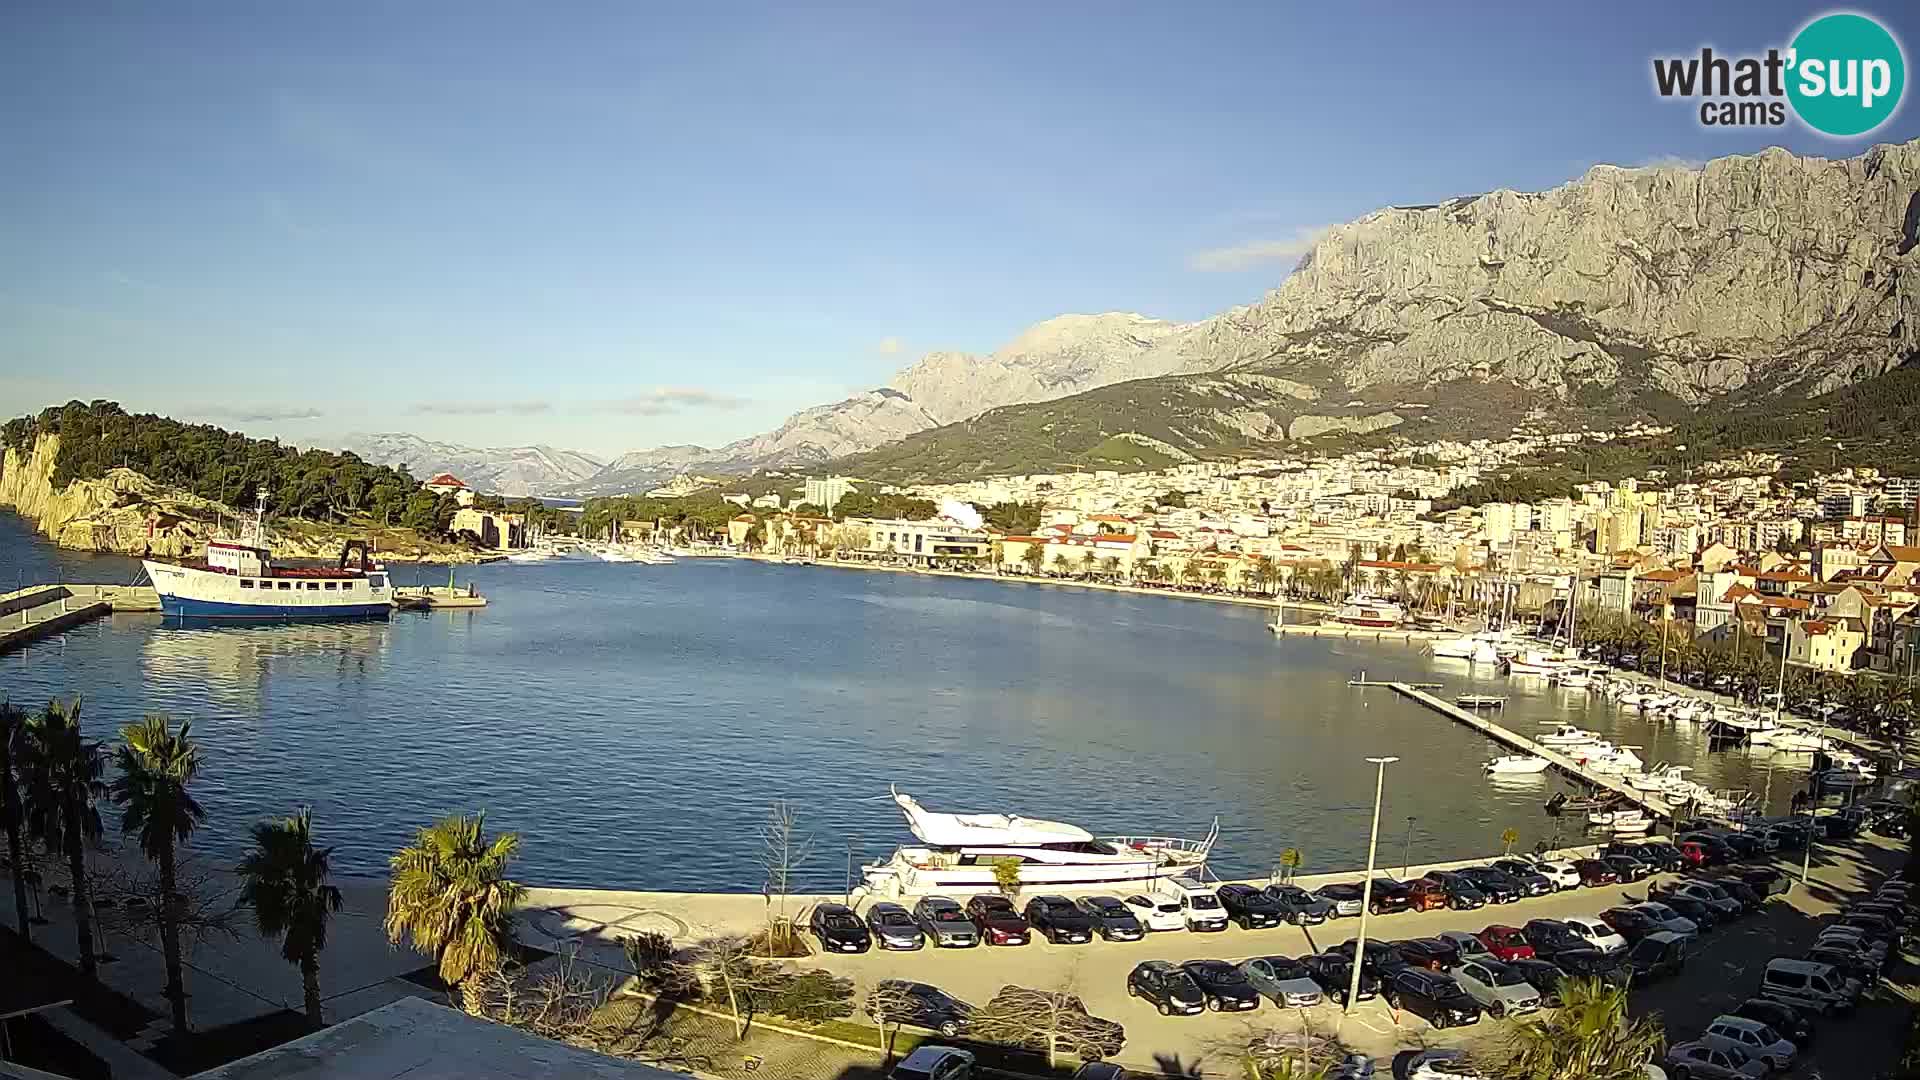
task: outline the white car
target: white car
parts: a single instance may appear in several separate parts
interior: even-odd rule
[[[1683,916],[1666,905],[1657,901],[1649,901],[1631,905],[1631,909],[1643,912],[1658,925],[1659,929],[1673,933],[1685,940],[1691,941],[1697,938],[1699,929],[1694,921]]]
[[[1184,913],[1178,901],[1163,897],[1153,897],[1142,894],[1124,896],[1123,902],[1132,915],[1149,931],[1181,930],[1186,928]]]
[[[1628,947],[1627,941],[1610,927],[1596,917],[1582,916],[1570,916],[1560,920],[1572,933],[1586,941],[1590,946],[1608,954],[1624,952]]]
[[[1779,1035],[1773,1028],[1759,1021],[1730,1015],[1720,1015],[1712,1021],[1699,1041],[1715,1047],[1736,1046],[1771,1071],[1785,1072],[1792,1068],[1797,1050],[1795,1044]]]
[[[1417,1051],[1404,1065],[1405,1075],[1409,1080],[1485,1080],[1484,1075],[1473,1068],[1464,1050],[1443,1048]]]
[[[1505,965],[1490,959],[1486,961],[1470,960],[1453,967],[1449,972],[1467,995],[1482,1005],[1495,1018],[1537,1011],[1541,1006],[1540,994],[1521,975]]]
[[[1558,891],[1578,888],[1581,883],[1580,875],[1570,862],[1544,860],[1534,863],[1535,870],[1550,880]]]
[[[969,1051],[950,1047],[920,1046],[899,1062],[889,1074],[889,1080],[968,1080],[975,1076],[976,1057]]]
[[[1454,945],[1463,961],[1474,960],[1497,963],[1498,959],[1479,938],[1468,932],[1457,930],[1440,931],[1436,936],[1442,940]]]

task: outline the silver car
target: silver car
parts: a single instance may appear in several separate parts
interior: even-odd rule
[[[924,933],[905,907],[893,902],[877,902],[869,907],[864,920],[875,943],[883,949],[908,951],[921,949],[925,943]]]
[[[1284,956],[1269,956],[1249,959],[1237,965],[1254,989],[1271,999],[1276,1006],[1305,1008],[1320,1004],[1323,999],[1323,992],[1306,967],[1297,960]]]
[[[1698,937],[1698,926],[1694,921],[1685,917],[1666,905],[1657,901],[1649,901],[1631,905],[1630,909],[1642,912],[1656,924],[1659,929],[1673,933],[1685,940],[1692,940]]]
[[[1436,937],[1453,945],[1456,949],[1462,961],[1472,960],[1498,963],[1498,959],[1479,938],[1468,932],[1456,930],[1448,930],[1437,933]]]
[[[1791,1069],[1795,1062],[1797,1046],[1768,1025],[1752,1019],[1722,1014],[1711,1022],[1699,1041],[1718,1048],[1737,1047],[1750,1057],[1757,1059],[1769,1070],[1785,1072]]]
[[[960,904],[950,898],[939,896],[927,896],[918,901],[913,910],[914,918],[930,943],[936,947],[972,947],[980,944],[980,935],[977,928]]]
[[[1449,973],[1467,994],[1486,1008],[1491,1016],[1500,1017],[1536,1011],[1541,1007],[1540,994],[1518,973],[1498,961],[1468,960],[1453,967]]]

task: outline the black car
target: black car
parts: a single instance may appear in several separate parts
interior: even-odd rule
[[[1412,890],[1409,885],[1387,877],[1377,877],[1372,880],[1369,907],[1371,914],[1380,915],[1402,912],[1410,909],[1412,902]]]
[[[1760,838],[1741,832],[1730,831],[1718,834],[1722,842],[1732,849],[1740,859],[1752,858],[1765,854],[1765,843]]]
[[[1424,937],[1405,940],[1399,943],[1399,953],[1409,966],[1444,973],[1460,963],[1461,959],[1459,949],[1453,943],[1439,937]]]
[[[973,1006],[951,996],[931,985],[903,980],[880,980],[868,995],[866,1012],[871,1019],[893,1023],[906,1023],[936,1031],[946,1038],[954,1038],[966,1032],[975,1011]]]
[[[1472,881],[1456,872],[1444,871],[1435,871],[1426,876],[1438,884],[1447,898],[1449,908],[1455,910],[1471,910],[1486,906],[1487,898]]]
[[[1647,935],[1661,931],[1663,927],[1648,913],[1629,907],[1615,907],[1602,910],[1597,917],[1631,945]]]
[[[1676,846],[1662,841],[1651,841],[1633,845],[1630,853],[1660,870],[1670,872],[1680,872],[1688,867],[1687,861]]]
[[[1216,891],[1216,895],[1231,920],[1248,930],[1279,926],[1285,919],[1286,912],[1261,889],[1246,884],[1223,884]]]
[[[1621,955],[1606,953],[1590,947],[1564,949],[1553,956],[1551,962],[1569,975],[1585,978],[1594,978],[1616,982],[1624,976],[1624,964]]]
[[[1851,905],[1847,910],[1847,914],[1867,914],[1880,916],[1905,933],[1911,933],[1916,927],[1916,917],[1904,906],[1891,900],[1868,899]]]
[[[992,1015],[1048,1015],[1058,1018],[1052,1027],[1056,1049],[1079,1055],[1085,1061],[1101,1060],[1118,1054],[1125,1043],[1125,1029],[1119,1023],[1090,1015],[1081,999],[1069,993],[1052,993],[1011,985],[1003,986],[983,1010]],[[1036,1031],[1014,1043],[1029,1049],[1045,1050],[1047,1039],[1046,1031]]]
[[[1556,891],[1555,883],[1523,860],[1507,858],[1495,861],[1489,865],[1506,874],[1520,885],[1527,896],[1549,895]]]
[[[1645,879],[1654,872],[1652,866],[1628,855],[1605,855],[1601,860],[1614,870],[1618,882],[1625,883],[1637,882]]]
[[[1811,1044],[1815,1035],[1814,1024],[1805,1014],[1789,1005],[1767,998],[1750,998],[1731,1011],[1731,1015],[1758,1021],[1772,1027],[1782,1036],[1803,1050]]]
[[[1186,961],[1179,966],[1192,978],[1206,998],[1208,1008],[1214,1011],[1243,1011],[1257,1008],[1260,1002],[1260,995],[1237,966],[1222,960],[1203,959]]]
[[[1269,899],[1281,910],[1286,921],[1299,925],[1317,925],[1323,923],[1333,914],[1335,902],[1290,884],[1274,884],[1267,887],[1265,891]]]
[[[1618,883],[1618,874],[1613,867],[1603,860],[1588,858],[1573,861],[1572,867],[1579,876],[1582,886],[1592,888]]]
[[[1140,963],[1128,974],[1127,987],[1129,995],[1140,998],[1154,1005],[1162,1015],[1192,1015],[1206,1011],[1207,998],[1190,975],[1180,967],[1164,960],[1151,960]]]
[[[1633,974],[1636,985],[1679,972],[1684,964],[1686,951],[1684,942],[1674,934],[1666,932],[1656,932],[1640,938],[1625,953],[1625,965]]]
[[[1845,912],[1836,925],[1859,930],[1869,938],[1886,943],[1890,953],[1898,953],[1904,945],[1907,937],[1904,920],[1897,922],[1880,913],[1860,910],[1857,906]]]
[[[1569,950],[1591,948],[1588,942],[1576,934],[1563,923],[1552,919],[1532,919],[1521,927],[1522,935],[1540,958],[1551,960],[1559,953]]]
[[[1357,883],[1331,883],[1314,891],[1333,905],[1331,913],[1334,917],[1344,917],[1357,916],[1361,913],[1362,895],[1362,886]]]
[[[1331,951],[1302,957],[1299,962],[1308,969],[1309,977],[1320,987],[1330,1001],[1344,1008],[1352,986],[1353,966],[1349,955]],[[1378,996],[1381,981],[1378,975],[1363,967],[1357,1000],[1364,1001]]]
[[[871,934],[851,909],[841,904],[821,903],[814,907],[808,921],[808,929],[817,939],[823,952],[860,953],[867,952],[871,945]]]
[[[1084,943],[1091,941],[1094,931],[1094,920],[1067,898],[1055,895],[1042,895],[1031,898],[1024,911],[1024,917],[1033,930],[1045,936],[1047,940],[1055,944]]]
[[[1560,967],[1549,961],[1531,958],[1506,961],[1505,966],[1517,974],[1540,994],[1542,1007],[1557,1008],[1563,1003],[1560,994],[1561,981],[1568,976]]]
[[[1680,915],[1694,922],[1699,932],[1706,933],[1718,926],[1728,916],[1707,904],[1694,898],[1671,894],[1663,894],[1659,900]]]
[[[1399,950],[1401,942],[1370,939],[1365,942],[1363,971],[1384,980],[1400,968],[1407,965]],[[1349,939],[1339,945],[1328,947],[1327,953],[1339,956],[1351,962],[1356,948],[1356,939]]]
[[[1515,902],[1523,896],[1523,891],[1519,883],[1503,872],[1489,867],[1473,867],[1459,871],[1460,876],[1466,879],[1492,903],[1501,904]]]
[[[1792,880],[1780,871],[1770,867],[1757,866],[1740,868],[1730,876],[1743,883],[1764,898],[1785,893],[1791,888]]]
[[[1880,968],[1867,953],[1851,948],[1817,944],[1803,954],[1804,959],[1833,966],[1847,977],[1858,980],[1869,988],[1878,984]]]
[[[1738,860],[1738,853],[1718,835],[1697,832],[1677,836],[1678,841],[1696,843],[1707,855],[1707,865],[1720,865]]]
[[[1750,913],[1764,906],[1766,895],[1742,878],[1728,877],[1717,877],[1706,880],[1716,886],[1730,898],[1739,903],[1743,913]]]
[[[1118,898],[1103,895],[1079,898],[1076,902],[1077,906],[1091,919],[1096,930],[1104,939],[1111,941],[1128,941],[1141,940],[1145,935],[1145,929],[1128,907]]]
[[[1385,997],[1391,1007],[1404,1010],[1425,1019],[1437,1029],[1478,1023],[1482,1012],[1481,1006],[1464,992],[1450,976],[1416,968],[1407,968],[1395,974],[1385,987]]]

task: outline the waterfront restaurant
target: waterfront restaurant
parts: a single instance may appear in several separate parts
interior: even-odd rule
[[[917,520],[849,518],[847,524],[866,530],[869,539],[864,554],[903,556],[922,562],[934,560],[987,560],[992,553],[991,539],[984,530],[971,530],[945,519]]]

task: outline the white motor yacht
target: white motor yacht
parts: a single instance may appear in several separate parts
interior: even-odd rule
[[[1029,889],[1145,883],[1157,878],[1198,877],[1219,832],[1218,818],[1203,840],[1150,836],[1097,837],[1076,825],[1001,813],[956,814],[928,811],[910,795],[889,789],[904,815],[909,829],[923,846],[901,847],[889,858],[863,867],[867,887],[884,896],[996,891],[995,864],[1011,858],[1020,862],[1020,881]]]
[[[1436,641],[1432,644],[1430,650],[1433,656],[1441,658],[1462,659],[1472,659],[1480,646],[1481,642],[1471,635]]]
[[[1599,741],[1598,733],[1584,730],[1565,723],[1558,725],[1553,732],[1537,737],[1535,741],[1547,746],[1564,747],[1593,743]]]
[[[1546,758],[1532,755],[1504,755],[1490,760],[1484,764],[1484,771],[1491,776],[1512,775],[1532,775],[1544,772],[1551,764]]]
[[[1768,744],[1775,753],[1796,754],[1809,754],[1833,749],[1832,741],[1813,733],[1791,730],[1775,730]]]
[[[1620,776],[1637,775],[1645,766],[1644,760],[1639,757],[1632,746],[1620,746],[1610,754],[1600,758],[1590,759],[1587,763],[1590,769],[1604,775],[1616,775]]]
[[[1650,830],[1653,821],[1640,809],[1622,809],[1607,811],[1596,811],[1588,813],[1588,825],[1609,831],[1617,835],[1628,835],[1644,833]]]

